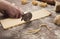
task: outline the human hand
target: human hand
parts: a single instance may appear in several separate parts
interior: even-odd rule
[[[3,11],[5,16],[7,17],[16,18],[20,18],[22,15],[22,11],[18,8],[10,3],[6,1],[2,1],[1,3],[0,1],[0,11]]]

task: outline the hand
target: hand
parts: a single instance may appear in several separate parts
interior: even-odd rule
[[[9,8],[5,10],[6,14],[7,15],[12,18],[19,18],[23,15],[20,13],[22,13],[19,9],[13,6],[8,6]],[[6,6],[6,8],[7,8],[7,7]]]
[[[3,11],[5,16],[13,18],[19,18],[23,15],[22,14],[21,10],[20,10],[16,7],[12,5],[8,2],[7,1],[3,1],[1,2],[0,3],[0,11]]]

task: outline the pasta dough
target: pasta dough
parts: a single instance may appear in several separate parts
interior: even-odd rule
[[[27,0],[21,0],[21,3],[24,5],[28,3]]]
[[[60,25],[60,15],[57,15],[54,20],[54,23],[58,25]]]
[[[33,5],[37,6],[38,4],[38,2],[34,0],[32,2]]]
[[[47,3],[41,2],[39,4],[40,7],[47,7]]]
[[[8,18],[6,19],[0,20],[3,27],[5,29],[12,27],[23,24],[24,22],[25,24],[25,21],[21,21],[20,17],[19,19],[16,19]],[[50,15],[52,14],[48,11],[44,9],[40,10],[39,10],[31,12],[32,13],[32,17],[31,21],[37,19],[45,17]]]

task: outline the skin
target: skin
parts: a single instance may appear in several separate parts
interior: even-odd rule
[[[13,18],[20,18],[22,15],[22,11],[15,6],[11,5],[9,2],[5,1],[0,1],[0,13],[1,11],[4,15],[5,16]]]

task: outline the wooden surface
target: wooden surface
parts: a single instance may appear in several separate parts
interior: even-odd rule
[[[36,20],[22,25],[8,29],[9,30],[4,30],[0,24],[0,39],[60,39],[60,27],[56,25],[53,23],[53,19],[54,19],[56,15],[59,15],[55,13],[57,12],[54,12],[54,6],[47,5],[49,6],[45,8],[44,9],[45,9],[51,12],[53,14],[49,17],[48,17]],[[20,0],[15,0],[11,1],[13,0],[7,0],[10,1],[12,3],[16,3],[17,6],[23,8],[21,9],[25,12],[26,11],[33,11],[43,9],[43,8],[42,8],[38,6],[33,6],[31,3],[32,0],[29,0],[29,3],[25,5],[21,5]],[[27,33],[27,31],[36,29],[40,28],[40,26],[39,28],[40,24],[47,24],[47,26],[51,29],[50,32],[47,28],[43,27],[42,28],[40,32],[39,30],[39,32],[35,34]]]

